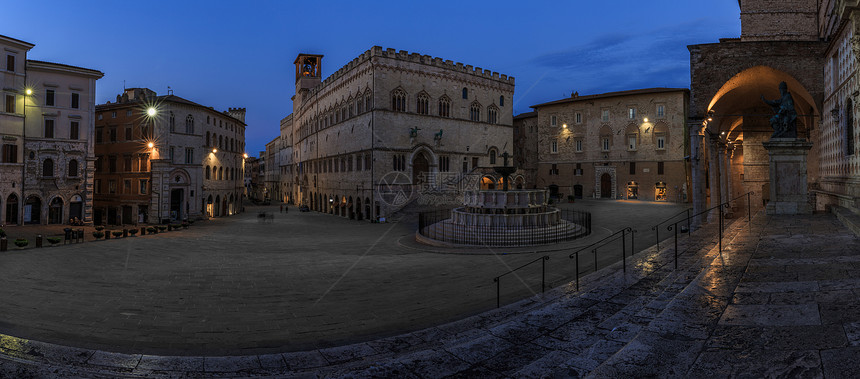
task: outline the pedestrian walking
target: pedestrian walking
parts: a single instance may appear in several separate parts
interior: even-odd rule
[[[284,209],[283,205],[281,205],[280,208],[280,213],[283,213]]]

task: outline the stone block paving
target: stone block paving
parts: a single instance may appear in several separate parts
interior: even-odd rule
[[[578,292],[573,284],[564,285],[537,296],[492,311],[411,333],[345,346],[278,354],[208,357],[158,356],[112,353],[59,346],[5,336],[0,339],[0,377],[279,377],[294,378],[342,377],[358,378],[373,377],[423,378],[462,377],[860,377],[860,264],[860,242],[831,215],[791,216],[766,216],[760,213],[750,222],[741,219],[726,228],[723,251],[716,250],[716,225],[706,226],[680,241],[678,269],[674,270],[673,247],[651,248],[629,259],[626,273],[619,262],[583,278]]]

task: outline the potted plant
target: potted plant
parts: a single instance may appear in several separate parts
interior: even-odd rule
[[[14,241],[14,243],[19,249],[23,249],[25,247],[29,244],[29,241],[28,240],[23,238],[19,238]]]
[[[164,232],[167,228],[167,226],[163,225],[158,225],[157,227],[159,231],[160,232]]]
[[[6,237],[7,235],[5,231],[1,228],[0,229],[0,238]]]
[[[104,237],[105,233],[99,230],[92,232],[93,237],[99,240],[103,237]]]
[[[102,225],[97,225],[99,226],[95,226],[95,230],[97,231],[101,231],[104,230],[105,227]]]
[[[111,234],[115,237],[113,238],[118,238],[122,236],[123,232],[124,231],[112,231]]]
[[[132,237],[136,236],[136,235],[138,231],[137,229],[129,229],[128,232],[128,234],[132,236]]]
[[[575,198],[574,197],[573,195],[568,195],[567,197],[568,203],[574,203]]]
[[[150,226],[146,228],[147,233],[154,234],[156,234],[158,229],[157,228],[153,226]]]
[[[187,222],[183,222],[181,225],[182,228],[184,229],[188,229],[188,228],[190,224]]]
[[[62,241],[62,237],[47,237],[46,240],[52,245],[50,246],[54,246],[56,245]]]

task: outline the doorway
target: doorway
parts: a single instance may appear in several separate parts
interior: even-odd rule
[[[182,219],[183,211],[184,189],[178,188],[180,189],[172,189],[170,197],[170,216],[173,221]]]
[[[601,175],[600,183],[601,193],[601,198],[612,198],[612,179],[610,173],[605,173]]]
[[[412,165],[412,184],[418,184],[425,181],[427,175],[426,175],[429,171],[429,162],[424,153],[418,153],[413,160]]]
[[[577,199],[582,199],[583,197],[583,186],[579,184],[576,185],[575,184],[573,188],[574,192],[574,197]]]

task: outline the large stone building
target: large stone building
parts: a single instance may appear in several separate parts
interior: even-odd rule
[[[357,219],[373,219],[390,216],[421,191],[438,191],[445,187],[458,187],[464,174],[489,171],[489,166],[501,164],[495,160],[504,152],[512,153],[512,100],[515,79],[491,71],[424,55],[374,46],[325,79],[321,78],[322,55],[300,54],[296,60],[296,93],[293,99],[293,113],[281,122],[281,170],[291,179],[281,180],[280,199],[308,205],[311,209]]]
[[[40,224],[63,224],[74,218],[87,223],[91,218],[93,174],[93,115],[95,103],[95,82],[104,74],[95,70],[55,63],[27,59],[27,55],[33,44],[0,35],[3,59],[0,74],[0,91],[4,100],[0,115],[0,137],[2,141],[2,158],[0,162],[0,223],[13,224],[29,223]]]
[[[822,0],[739,0],[742,27],[740,38],[726,38],[717,43],[689,46],[691,57],[691,78],[690,123],[694,206],[698,211],[751,191],[756,201],[767,202],[770,192],[769,157],[761,142],[769,140],[773,132],[768,120],[774,111],[761,98],[779,98],[779,83],[785,82],[794,100],[797,117],[798,136],[809,139],[813,144],[808,156],[807,176],[811,205],[817,210],[844,208],[860,214],[860,151],[858,147],[857,105],[860,88],[855,72],[860,54],[860,5],[857,0],[840,1]]]
[[[582,96],[575,93],[569,98],[532,106],[535,110],[533,116],[521,115],[524,132],[528,133],[525,128],[535,125],[537,137],[537,162],[536,187],[549,189],[551,194],[579,198],[635,199],[657,201],[686,202],[687,196],[686,134],[685,130],[689,93],[688,89],[666,88],[653,88]],[[535,139],[526,134],[525,142]]]
[[[513,123],[514,163],[524,179],[524,186],[531,188],[536,188],[537,176],[539,143],[537,119],[538,119],[536,110],[514,116]]]
[[[159,223],[203,217],[214,217],[230,215],[241,211],[244,185],[245,108],[234,108],[221,112],[174,95],[158,96],[155,92],[145,88],[129,88],[114,101],[96,106],[96,157],[94,222],[112,224]]]

